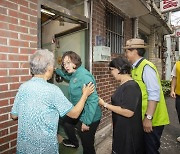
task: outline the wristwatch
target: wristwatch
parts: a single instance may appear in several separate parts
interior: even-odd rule
[[[145,114],[145,115],[148,120],[152,120],[153,118],[154,117],[148,114]]]

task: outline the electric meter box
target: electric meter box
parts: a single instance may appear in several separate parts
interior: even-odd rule
[[[96,61],[110,61],[111,59],[111,54],[110,47],[104,46],[94,46],[93,51],[94,51],[93,54],[93,59],[94,63]]]

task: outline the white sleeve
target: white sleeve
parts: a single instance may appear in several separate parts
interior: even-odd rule
[[[143,79],[147,89],[148,96],[148,100],[151,100],[159,102],[160,98],[160,87],[158,81],[158,79],[156,73],[154,69],[148,65],[147,64],[144,68],[143,75]]]
[[[176,64],[175,64],[172,70],[171,75],[172,76],[176,77]]]

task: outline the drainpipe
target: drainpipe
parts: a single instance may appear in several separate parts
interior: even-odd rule
[[[42,41],[41,37],[42,39],[41,25],[41,3],[43,2],[39,1],[38,2],[38,22],[37,20],[38,24],[37,23],[38,36],[37,34],[38,39],[37,44],[37,48],[40,49],[42,48]]]
[[[138,26],[138,21],[139,21],[138,17],[134,17],[136,18],[133,18],[134,25],[133,30],[134,31],[133,38],[138,38],[139,37]]]
[[[92,21],[93,7],[93,0],[91,0],[90,9],[90,16],[89,31],[89,70],[92,74],[92,53],[93,55],[92,46]]]
[[[89,13],[88,4],[88,0],[84,0],[84,16],[87,18],[89,18]]]
[[[171,36],[169,35],[167,35],[165,36],[166,40],[165,38],[166,42],[167,49],[166,54],[167,52],[166,59],[166,65],[165,69],[166,67],[165,74],[165,78],[166,80],[170,80],[171,78],[171,56],[170,56],[172,51],[171,44],[172,43],[171,40]]]

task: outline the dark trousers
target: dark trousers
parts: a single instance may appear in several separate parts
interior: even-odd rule
[[[176,93],[176,103],[175,104],[177,105],[175,105],[178,117],[179,122],[180,124],[180,95],[177,95]]]
[[[75,128],[77,128],[79,137],[80,137],[83,148],[83,154],[93,154],[97,153],[95,151],[94,144],[95,134],[98,126],[100,122],[100,120],[89,125],[89,130],[87,131],[82,132],[81,129],[81,127],[82,123],[78,120],[80,119],[73,119],[66,116],[63,120],[63,124],[64,130],[69,140],[76,145],[79,145],[77,137],[76,138]]]
[[[159,154],[159,150],[158,152],[160,145],[160,140],[164,127],[165,126],[155,126],[157,127],[153,127],[153,131],[150,133],[144,133],[145,146],[146,154]]]

